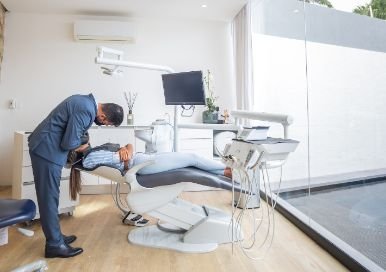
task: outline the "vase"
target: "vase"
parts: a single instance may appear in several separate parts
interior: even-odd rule
[[[130,109],[127,115],[127,125],[133,125],[134,123],[134,116],[131,110]]]
[[[203,118],[203,123],[217,124],[218,122],[218,112],[214,111],[214,112],[207,110],[205,111],[204,111],[202,116]]]

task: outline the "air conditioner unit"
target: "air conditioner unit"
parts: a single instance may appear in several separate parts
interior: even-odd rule
[[[130,22],[114,21],[107,21],[85,20],[82,20],[74,22],[74,37],[76,41],[102,41],[107,42],[130,43],[135,43],[135,33],[134,24]]]

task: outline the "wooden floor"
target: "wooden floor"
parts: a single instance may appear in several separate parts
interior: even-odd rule
[[[255,261],[248,258],[236,247],[233,253],[231,244],[221,245],[214,252],[202,254],[184,254],[168,250],[154,249],[134,245],[127,243],[127,236],[132,227],[121,224],[119,211],[114,205],[111,195],[81,195],[80,204],[76,209],[73,216],[61,215],[61,225],[63,233],[77,235],[78,239],[73,245],[83,247],[84,251],[81,255],[67,259],[46,259],[50,271],[143,271],[235,271],[239,272],[246,271],[297,271],[349,271],[277,212],[275,236],[272,246],[266,255],[264,259]],[[9,244],[0,247],[0,272],[9,271],[16,267],[44,258],[44,237],[39,222],[35,221],[30,228],[35,231],[34,237],[26,237],[17,232],[15,228],[9,229]],[[185,193],[182,197],[193,202],[205,204],[231,211],[230,204],[231,196],[229,192],[219,191]],[[6,198],[11,196],[10,187],[0,187],[0,198]],[[256,256],[263,252],[255,251]]]

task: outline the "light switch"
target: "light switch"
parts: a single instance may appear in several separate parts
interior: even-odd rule
[[[16,109],[16,99],[11,99],[9,103],[9,108],[12,109]]]

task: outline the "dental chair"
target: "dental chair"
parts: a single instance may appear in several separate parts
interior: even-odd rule
[[[119,170],[103,166],[88,172],[117,182],[117,194],[119,194],[119,184],[126,184],[131,188],[127,196],[127,203],[130,211],[139,214],[146,214],[160,220],[157,224],[131,230],[127,239],[134,244],[152,247],[170,249],[182,252],[201,253],[213,251],[222,243],[230,243],[234,237],[242,237],[240,226],[236,223],[232,223],[232,216],[220,210],[210,207],[197,205],[179,198],[179,196],[190,183],[195,183],[211,187],[232,190],[232,179],[212,174],[195,168],[183,168],[150,175],[142,175],[136,174],[140,169],[155,162],[149,161],[132,167],[123,177]],[[234,185],[234,191],[242,191],[240,187]],[[78,166],[78,170],[85,171]]]
[[[30,221],[34,219],[36,212],[36,205],[32,200],[28,199],[0,199],[0,230],[8,231],[8,227],[16,224]],[[39,260],[21,267],[15,269],[10,272],[20,272],[39,271],[41,272],[47,269],[47,263],[43,260]],[[33,235],[33,232],[18,228],[19,231],[24,234],[29,236]]]

